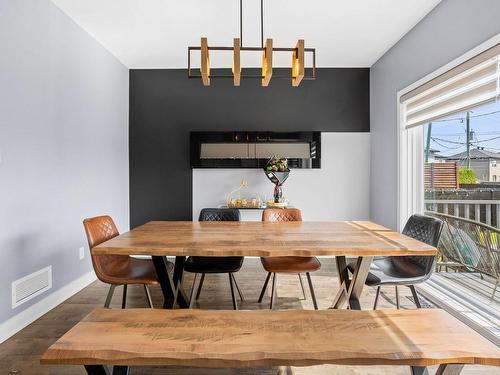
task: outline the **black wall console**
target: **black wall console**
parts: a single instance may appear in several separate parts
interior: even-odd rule
[[[232,132],[191,132],[190,139],[190,152],[191,168],[263,168],[272,156],[287,157],[289,168],[321,168],[321,132],[296,132],[234,131]]]

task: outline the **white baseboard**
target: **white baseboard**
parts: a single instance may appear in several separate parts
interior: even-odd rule
[[[1,343],[46,313],[96,280],[96,274],[92,271],[85,274],[54,292],[43,299],[0,324],[0,343]]]

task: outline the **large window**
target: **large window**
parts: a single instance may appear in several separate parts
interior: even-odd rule
[[[417,86],[400,96],[399,173],[399,213],[401,226],[412,213],[422,213],[431,208],[436,209],[435,205],[430,206],[423,200],[429,198],[428,188],[459,189],[460,181],[464,184],[473,185],[477,183],[492,183],[497,173],[496,167],[497,155],[500,149],[497,136],[498,124],[495,120],[499,110],[500,88],[500,43],[497,42],[475,55]],[[491,225],[491,209],[486,209],[484,221]]]
[[[398,134],[399,160],[399,195],[398,206],[401,229],[409,216],[415,213],[422,213],[438,217],[444,221],[444,227],[438,247],[437,270],[427,282],[419,286],[419,291],[436,305],[449,311],[495,342],[500,342],[500,333],[498,329],[498,317],[500,313],[500,181],[500,39],[500,35],[423,81],[418,83],[399,95],[400,126]]]
[[[424,163],[424,208],[426,212],[440,213],[483,223],[500,229],[500,184],[497,184],[497,162],[500,162],[500,102],[487,103],[472,109],[435,120],[421,127],[424,143],[423,159]]]

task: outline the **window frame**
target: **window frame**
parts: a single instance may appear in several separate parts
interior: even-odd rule
[[[397,92],[396,98],[397,114],[397,216],[398,231],[401,231],[408,218],[414,213],[424,213],[424,182],[423,171],[424,167],[423,148],[423,130],[421,125],[412,128],[406,129],[404,106],[401,102],[401,97],[411,91],[454,68],[468,60],[494,46],[500,42],[500,33],[481,44],[410,85]]]

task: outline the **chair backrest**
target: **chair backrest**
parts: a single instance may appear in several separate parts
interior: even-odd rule
[[[130,261],[129,255],[93,255],[93,248],[102,243],[119,235],[118,230],[113,220],[110,216],[105,215],[86,219],[83,222],[89,246],[93,266],[97,276],[101,281],[114,284],[117,281],[111,276],[117,269],[126,268]]]
[[[240,221],[240,213],[238,209],[233,209],[229,208],[225,209],[217,208],[205,208],[201,210],[199,217],[199,221]]]
[[[402,232],[405,235],[425,243],[432,246],[437,247],[443,227],[443,221],[438,218],[415,214],[409,218]],[[435,256],[407,256],[403,257],[393,257],[393,262],[397,263],[399,259],[408,262],[418,267],[423,274],[430,276],[434,267],[435,260]]]
[[[302,217],[300,209],[294,208],[288,208],[284,209],[278,208],[266,208],[263,212],[262,217],[262,221],[269,222],[277,222],[298,221],[302,221]]]

